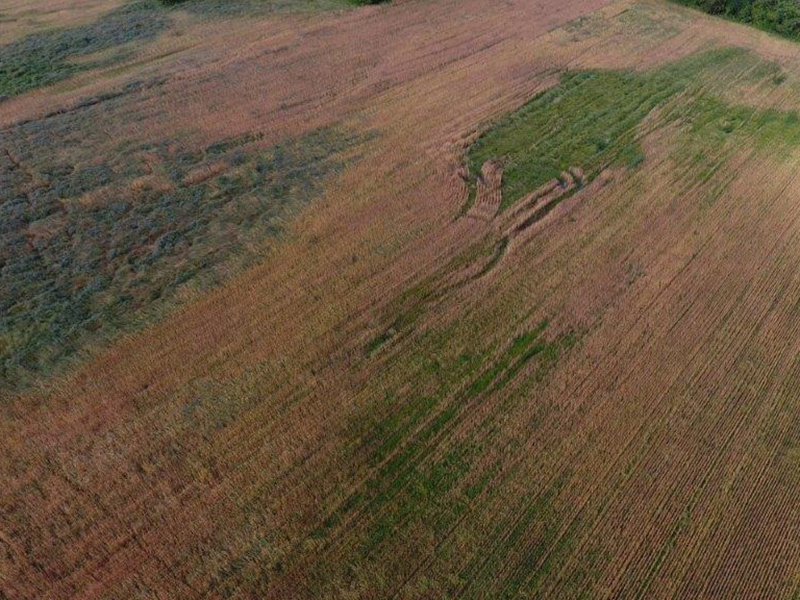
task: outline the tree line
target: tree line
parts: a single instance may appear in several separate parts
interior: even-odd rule
[[[701,9],[711,14],[723,16],[792,38],[800,38],[800,0],[677,0],[679,3]]]

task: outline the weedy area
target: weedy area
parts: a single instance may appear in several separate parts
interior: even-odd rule
[[[436,543],[433,562],[449,570],[440,574],[427,564],[425,577],[413,576],[405,592],[472,597],[546,597],[547,580],[558,575],[560,561],[576,552],[590,532],[590,522],[602,515],[602,501],[570,520],[557,498],[569,494],[570,466],[528,495],[515,498],[513,515],[485,531],[468,519],[480,519],[475,505],[501,507],[510,501],[497,488],[511,486],[516,474],[514,456],[523,440],[504,437],[497,424],[527,410],[531,428],[557,415],[551,404],[526,407],[524,398],[534,398],[547,386],[554,371],[584,341],[584,332],[567,331],[553,337],[547,320],[512,337],[508,342],[454,355],[449,351],[454,339],[463,339],[474,324],[467,319],[442,330],[414,335],[409,332],[431,306],[460,286],[441,281],[481,254],[468,248],[438,274],[403,292],[391,308],[391,327],[370,340],[364,351],[370,359],[405,337],[414,337],[414,361],[405,367],[417,385],[382,390],[382,396],[347,424],[347,438],[355,441],[342,462],[368,465],[366,481],[352,494],[341,489],[337,507],[311,535],[308,543],[318,560],[304,572],[313,597],[333,596],[339,588],[367,591],[370,577],[394,579],[403,568],[392,565],[391,556],[400,549],[443,539],[442,548]],[[710,203],[726,191],[715,182],[719,168],[744,147],[786,158],[800,143],[800,123],[796,112],[729,104],[719,96],[733,87],[752,86],[776,91],[785,81],[778,66],[742,49],[724,48],[702,52],[643,72],[602,70],[567,72],[559,84],[490,126],[466,152],[471,172],[488,160],[500,160],[504,168],[504,208],[578,163],[587,167],[587,183],[606,168],[624,167],[630,172],[644,166],[644,140],[656,130],[674,131],[670,153],[650,159],[669,162],[693,185],[709,185],[703,199]],[[611,561],[605,550],[592,549],[570,574],[562,589],[582,590]],[[334,570],[324,558],[344,553],[359,569]],[[495,574],[510,560],[520,566],[498,581]],[[291,555],[280,560],[290,564],[301,559]],[[649,589],[653,579],[643,579],[641,589]],[[395,353],[392,360],[407,360]]]
[[[485,415],[482,426],[471,432],[472,438],[446,444],[450,451],[445,456],[429,461],[436,448],[458,424],[466,420],[482,399],[498,394],[525,368],[534,366],[527,380],[529,386],[543,383],[556,365],[577,343],[578,337],[572,332],[549,341],[543,337],[549,323],[542,322],[532,330],[516,336],[507,348],[476,354],[461,353],[454,361],[443,364],[433,356],[429,357],[420,376],[437,382],[436,392],[400,402],[402,391],[387,392],[385,400],[351,423],[353,437],[362,440],[356,452],[361,455],[368,455],[375,472],[366,489],[345,500],[341,507],[341,514],[335,513],[312,536],[318,539],[336,535],[334,527],[343,523],[348,512],[369,511],[376,519],[365,533],[361,548],[360,560],[373,560],[379,549],[399,526],[429,528],[432,535],[442,535],[453,526],[466,507],[466,499],[481,495],[497,474],[493,469],[475,468],[482,447],[498,442],[492,434],[493,415]],[[510,404],[504,404],[495,415],[511,410]],[[320,581],[321,593],[329,583]],[[461,389],[453,395],[453,387]]]
[[[99,112],[127,100],[125,92],[112,99],[3,130],[6,145],[0,154],[0,266],[4,290],[0,304],[0,378],[7,383],[22,383],[76,354],[92,337],[108,338],[115,333],[146,322],[169,307],[181,289],[204,288],[220,282],[260,257],[290,217],[318,196],[326,179],[339,170],[357,138],[335,129],[322,129],[268,148],[260,148],[258,134],[235,138],[193,151],[181,150],[174,140],[135,148],[124,142],[105,158],[94,158],[84,150]]]
[[[11,43],[0,47],[0,100],[60,81],[80,71],[109,65],[120,60],[126,55],[126,45],[153,39],[171,26],[169,17],[156,0],[137,0],[105,14],[93,23],[75,27],[50,29],[29,35]],[[91,55],[115,49],[117,53],[98,60],[91,60]],[[90,57],[86,62],[75,62],[75,58]]]

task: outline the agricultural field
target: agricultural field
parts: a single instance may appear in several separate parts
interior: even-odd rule
[[[267,599],[799,599],[800,591],[800,45],[779,0],[756,0],[751,11],[694,0],[396,0],[378,3],[355,0],[0,0],[0,600]]]

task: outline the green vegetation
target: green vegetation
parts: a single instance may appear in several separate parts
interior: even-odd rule
[[[487,130],[468,151],[467,159],[474,192],[477,174],[488,159],[500,159],[504,165],[502,209],[510,206],[530,192],[574,166],[583,168],[590,182],[603,168],[617,166],[638,167],[645,158],[639,142],[643,121],[657,109],[663,109],[662,122],[693,123],[691,128],[684,128],[691,138],[706,145],[714,141],[721,142],[737,132],[759,131],[755,123],[765,124],[775,120],[790,128],[771,129],[758,135],[795,136],[798,127],[791,125],[796,116],[791,112],[781,116],[745,107],[730,106],[717,98],[725,86],[713,75],[720,72],[739,73],[749,72],[749,80],[774,86],[783,84],[785,77],[776,66],[739,49],[726,49],[697,55],[648,72],[624,71],[582,71],[565,73],[559,85],[540,94],[516,111],[506,116]]]
[[[13,151],[0,153],[0,276],[4,292],[0,297],[0,379],[11,384],[49,368],[78,351],[94,336],[107,336],[151,318],[170,306],[179,290],[215,284],[232,273],[253,263],[291,215],[315,198],[327,177],[342,165],[342,154],[356,139],[326,128],[266,149],[259,148],[258,136],[240,137],[193,152],[177,151],[167,144],[109,152],[116,161],[70,162],[60,159],[76,143],[71,125],[79,129],[90,124],[96,105],[75,113],[66,113],[19,125],[3,133]],[[155,155],[161,163],[160,185],[147,178]]]
[[[795,0],[674,0],[681,4],[697,8],[714,15],[722,16],[755,26],[767,31],[774,32],[790,38],[800,39],[800,3]]]

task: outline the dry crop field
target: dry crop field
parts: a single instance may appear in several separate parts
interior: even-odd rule
[[[0,600],[135,599],[800,598],[800,44],[660,0],[396,0],[390,4],[358,5],[348,0],[85,0],[0,0]]]

